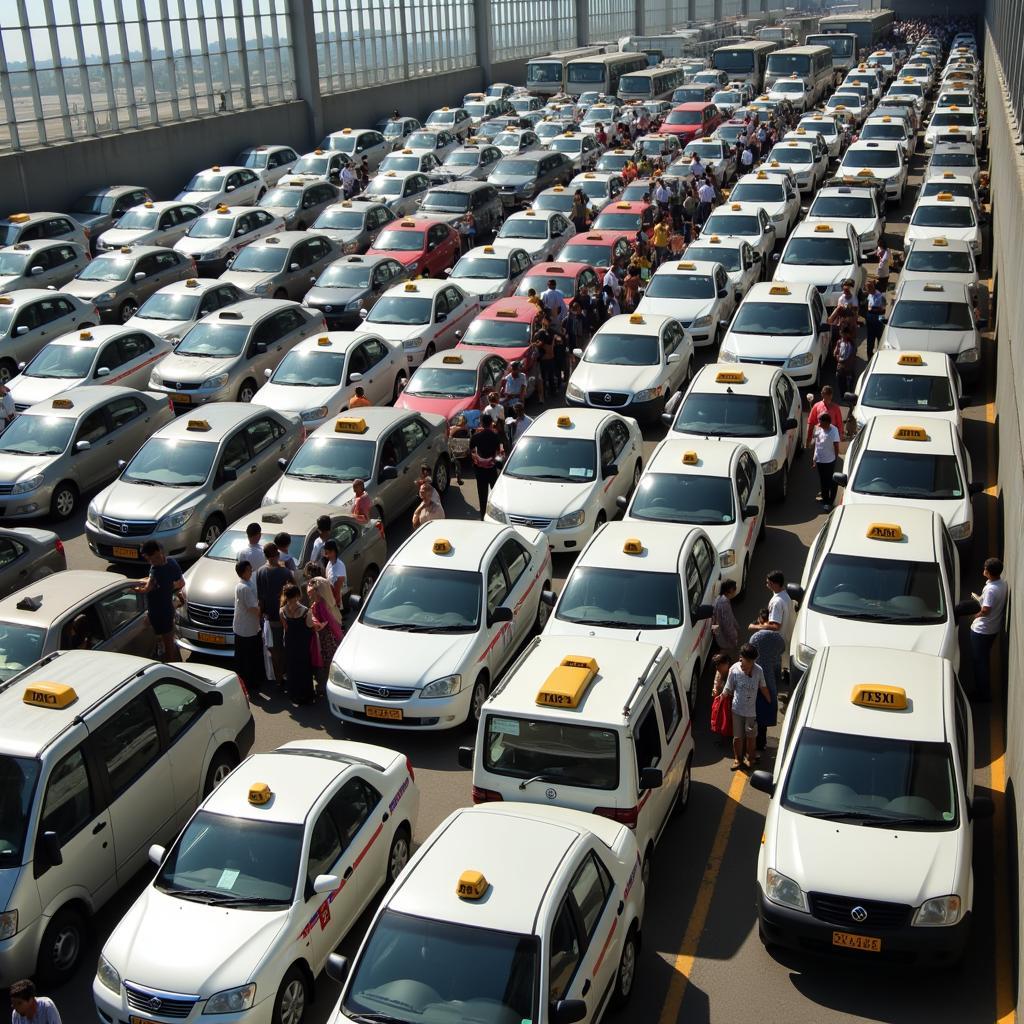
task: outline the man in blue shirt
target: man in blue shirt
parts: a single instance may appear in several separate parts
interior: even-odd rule
[[[12,1009],[11,1024],[61,1024],[61,1019],[56,1007],[50,998],[37,996],[34,983],[28,979],[15,982],[10,989],[10,1000]]]
[[[161,645],[164,662],[180,661],[180,657],[174,635],[174,599],[177,592],[182,591],[185,585],[182,572],[176,560],[167,556],[161,544],[151,540],[142,544],[141,553],[150,566],[149,579],[135,587],[136,592],[146,595],[148,620]]]

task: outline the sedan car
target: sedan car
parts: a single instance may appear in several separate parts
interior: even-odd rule
[[[503,358],[485,349],[475,350],[461,348],[453,351],[438,353],[426,360],[419,366],[395,403],[396,407],[439,415],[449,422],[459,415],[471,409],[481,410],[489,404],[488,393],[500,389],[500,383],[508,365]]]
[[[461,145],[461,140],[447,129],[420,129],[407,136],[404,140],[403,147],[414,152],[429,152],[438,158],[442,163],[449,154]]]
[[[328,237],[311,231],[283,231],[278,234],[262,238],[245,247],[234,260],[230,268],[220,276],[220,280],[232,284],[254,296],[301,300],[315,283],[319,276],[327,266],[339,257],[340,251],[336,243]]]
[[[318,148],[340,152],[346,155],[354,165],[365,162],[369,171],[375,170],[383,159],[394,147],[394,141],[386,138],[379,131],[372,129],[358,129],[344,128],[339,131],[331,132],[322,139]]]
[[[340,190],[328,182],[287,177],[265,194],[258,205],[273,215],[282,219],[289,230],[302,231],[311,225],[322,212],[340,198]]]
[[[62,540],[54,533],[48,530],[26,527],[0,528],[0,598],[4,598],[21,588],[30,585],[55,573],[67,570],[66,554]]]
[[[268,185],[273,185],[292,169],[298,159],[298,154],[292,147],[284,145],[263,145],[251,146],[239,153],[236,159],[238,165],[247,167],[261,173]]]
[[[527,151],[505,158],[496,165],[487,180],[498,189],[507,209],[530,201],[538,192],[553,185],[567,183],[574,173],[572,160],[564,154],[537,149]]]
[[[410,215],[414,213],[423,197],[430,188],[432,183],[426,175],[418,171],[401,172],[395,171],[381,171],[368,183],[362,195],[367,199],[385,205],[397,216]]]
[[[389,256],[401,264],[409,274],[428,276],[438,276],[456,263],[461,247],[459,233],[447,223],[427,218],[407,218],[390,224],[376,237],[366,256]]]
[[[250,297],[234,285],[209,278],[189,278],[164,287],[149,297],[134,316],[123,325],[127,329],[141,329],[176,343],[198,320],[225,307]]]
[[[208,211],[223,203],[230,203],[238,205],[255,205],[266,191],[267,187],[261,173],[245,167],[215,165],[210,168],[197,172],[177,197],[178,201],[196,205]]]
[[[495,241],[498,246],[520,248],[526,250],[534,262],[551,261],[574,232],[573,226],[566,216],[556,211],[527,209],[513,214],[507,218],[498,232]]]
[[[24,288],[0,297],[0,384],[6,385],[19,371],[19,367],[34,356],[51,340],[71,331],[92,328],[99,320],[99,314],[94,305],[65,292]]]
[[[339,182],[343,168],[352,166],[352,160],[345,154],[340,152],[321,149],[317,149],[309,153],[302,155],[292,167],[289,177],[293,178],[314,179],[329,182],[335,184]]]
[[[323,210],[312,225],[312,229],[336,242],[343,253],[347,255],[366,251],[383,227],[395,219],[395,215],[386,205],[358,198],[334,203]]]
[[[493,146],[497,148],[503,156],[512,156],[528,150],[537,148],[541,146],[541,141],[535,132],[531,129],[526,129],[518,127],[510,127],[495,136],[491,141]]]
[[[456,179],[467,179],[482,180],[486,179],[494,165],[501,159],[503,154],[496,146],[482,143],[471,143],[453,150],[445,157],[441,168],[444,173]]]
[[[336,260],[323,271],[303,300],[305,306],[322,311],[330,330],[349,330],[359,326],[362,319],[382,294],[395,284],[408,278],[410,273],[400,262],[390,256],[346,256]]]
[[[524,248],[487,245],[474,248],[463,255],[450,273],[449,279],[457,283],[465,292],[477,295],[482,307],[514,292],[523,276],[531,268],[532,258]]]
[[[47,288],[54,289],[63,287],[85,268],[91,258],[87,249],[77,242],[45,239],[18,243],[8,248],[0,249],[0,294],[27,288],[38,289]]]
[[[79,197],[71,206],[70,214],[88,233],[93,240],[114,226],[127,210],[145,202],[153,200],[153,196],[148,188],[136,185],[115,185],[96,188]]]
[[[230,266],[239,251],[248,244],[256,240],[284,230],[284,221],[257,207],[219,205],[212,211],[197,219],[189,228],[184,237],[175,244],[174,249],[193,259],[200,274],[209,277],[217,276]]]
[[[29,241],[41,239],[57,239],[75,241],[88,249],[90,241],[90,231],[67,214],[51,212],[19,212],[0,218],[0,245],[10,246],[20,241]]]
[[[195,220],[203,215],[205,211],[195,204],[172,201],[147,201],[125,211],[115,224],[98,237],[95,247],[98,252],[109,251],[132,245],[147,245],[172,246],[183,237]]]
[[[633,244],[636,232],[624,231],[588,231],[571,236],[558,251],[557,259],[567,261],[586,263],[594,267],[601,276],[612,265],[625,265],[634,251]]]

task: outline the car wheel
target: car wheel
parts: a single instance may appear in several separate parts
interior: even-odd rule
[[[396,375],[393,388],[392,401],[392,405],[396,404],[406,385],[407,381],[407,375],[402,371]]]
[[[202,530],[201,537],[202,541],[209,547],[216,541],[223,531],[225,524],[222,518],[218,515],[214,515],[209,518],[204,525]]]
[[[538,603],[537,611],[534,624],[534,634],[536,635],[541,633],[550,617],[552,609],[548,603],[541,599]],[[542,595],[545,590],[550,589],[550,581],[545,581],[542,590]]]
[[[438,494],[443,496],[447,492],[450,482],[450,470],[448,456],[442,455],[436,462],[433,472],[433,485]]]
[[[75,484],[69,481],[63,481],[55,489],[52,496],[50,510],[52,518],[60,521],[68,519],[74,513],[78,500],[78,489]]]
[[[641,460],[637,460],[634,469],[632,483],[630,491],[631,496],[636,490],[642,474],[642,465]]]
[[[595,521],[595,526],[594,530],[595,534],[599,528],[608,520],[605,513],[602,509],[598,514]]]
[[[436,347],[434,343],[430,342],[427,346],[424,355],[424,360],[428,359],[433,356],[436,352]]]
[[[237,764],[237,759],[231,750],[222,747],[215,755],[209,767],[204,785],[203,793],[206,797],[224,781]]]
[[[789,465],[784,465],[775,484],[774,493],[774,498],[776,502],[780,503],[784,502],[788,494],[788,487]]]
[[[256,382],[250,378],[245,380],[239,389],[237,400],[243,403],[251,403],[257,390]]]
[[[411,851],[411,844],[408,826],[403,823],[398,829],[392,841],[388,856],[385,888],[389,888],[395,881],[410,859]]]
[[[614,990],[611,1001],[613,1006],[620,1008],[626,1005],[629,1001],[633,991],[635,979],[638,951],[637,935],[635,926],[631,926],[624,943],[619,965],[616,974]]]
[[[282,288],[278,288],[274,293],[273,298],[279,300],[287,300],[288,296],[286,290]]]
[[[303,1021],[310,998],[309,987],[305,973],[296,965],[291,967],[284,977],[275,999],[273,1011],[273,1024],[299,1024]]]
[[[677,792],[675,804],[675,809],[677,813],[682,814],[686,812],[689,803],[692,780],[692,756],[687,759]]]
[[[127,299],[121,306],[119,312],[119,317],[122,324],[126,322],[130,319],[137,313],[139,306],[138,302],[133,299]]]
[[[469,710],[467,716],[466,723],[475,731],[481,717],[483,705],[487,698],[489,691],[489,683],[486,674],[482,673],[475,682],[471,693]]]
[[[38,979],[47,989],[61,985],[70,980],[78,966],[86,937],[86,921],[78,911],[72,908],[62,908],[51,920],[44,933],[39,948],[36,973]]]
[[[16,363],[10,359],[0,360],[0,384],[7,385],[13,377],[17,375],[18,371]]]
[[[742,573],[740,586],[737,594],[737,598],[743,597],[746,591],[748,582],[749,566],[749,557],[745,557]]]

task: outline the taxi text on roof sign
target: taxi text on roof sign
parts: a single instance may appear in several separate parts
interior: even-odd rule
[[[623,545],[623,553],[627,554],[636,555],[642,554],[643,548],[642,542],[637,538],[627,538]]]
[[[919,353],[901,353],[897,361],[899,365],[905,365],[920,366],[925,365],[923,358]]]
[[[745,376],[744,372],[740,370],[732,371],[723,371],[716,372],[715,383],[745,383]]]
[[[475,900],[480,899],[487,891],[489,884],[481,872],[473,870],[466,870],[460,876],[457,883],[456,894],[460,899]]]
[[[366,421],[362,418],[350,417],[341,417],[336,420],[335,427],[335,432],[342,433],[364,433],[367,429]]]
[[[858,706],[888,710],[905,710],[908,705],[907,696],[904,689],[896,686],[876,684],[859,684],[852,689],[851,702]]]
[[[203,419],[189,419],[187,423],[187,431],[204,432],[208,431],[211,429],[207,420]]]
[[[432,553],[436,555],[446,555],[451,553],[453,549],[450,541],[444,538],[439,538],[434,540],[432,547]]]
[[[270,802],[273,794],[268,784],[264,783],[256,783],[249,787],[248,796],[248,802],[255,806],[263,806]]]
[[[887,541],[900,541],[904,538],[901,526],[897,524],[879,523],[873,523],[868,526],[866,533],[868,539]]]
[[[575,708],[583,698],[587,688],[598,673],[598,665],[595,659],[584,656],[566,656],[559,665],[550,674],[536,696],[536,705]]]
[[[28,687],[23,694],[23,702],[32,706],[58,709],[62,709],[77,701],[77,692],[70,686],[65,684],[46,682],[41,682]]]
[[[906,426],[900,426],[895,429],[893,433],[893,438],[897,440],[920,441],[925,441],[929,440],[927,432],[924,427]]]

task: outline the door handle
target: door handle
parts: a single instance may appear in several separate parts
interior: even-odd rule
[[[106,828],[107,822],[103,821],[97,823],[92,830],[92,834],[96,835]]]
[[[255,465],[250,468],[250,474],[254,474],[257,472],[257,468]]]
[[[343,879],[349,879],[353,872],[354,868],[350,865],[346,870],[343,875]]]
[[[583,986],[581,990],[581,995],[586,996],[590,989],[591,985],[590,979],[587,979]]]
[[[382,819],[382,823],[386,823],[389,819],[390,815],[387,811],[383,815]]]

